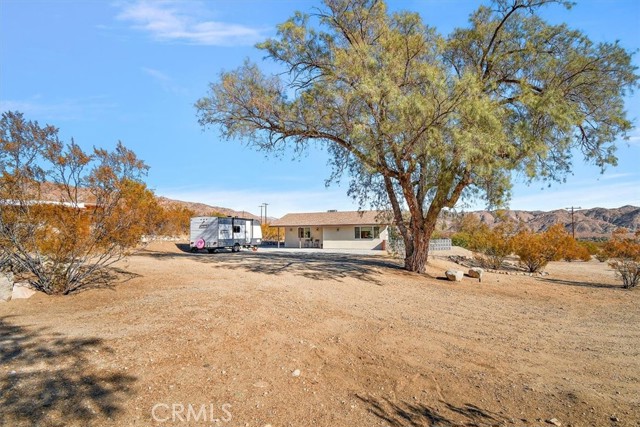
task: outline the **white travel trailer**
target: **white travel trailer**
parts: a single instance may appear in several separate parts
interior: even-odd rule
[[[216,252],[218,249],[229,248],[234,252],[238,252],[242,248],[254,248],[261,243],[262,235],[260,222],[253,219],[249,219],[233,217],[196,217],[191,218],[190,229],[190,248],[193,253],[201,249],[205,249],[212,253]]]

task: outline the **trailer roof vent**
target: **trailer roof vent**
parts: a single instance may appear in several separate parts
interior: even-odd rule
[[[327,212],[338,212],[338,210],[334,209],[330,209],[332,210],[328,210]]]

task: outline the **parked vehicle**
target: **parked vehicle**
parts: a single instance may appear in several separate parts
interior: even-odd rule
[[[195,217],[191,218],[190,229],[190,248],[193,253],[205,248],[211,254],[222,248],[229,248],[234,252],[238,252],[242,248],[251,248],[256,249],[261,242],[262,236],[261,226],[259,221],[251,219],[232,217]]]

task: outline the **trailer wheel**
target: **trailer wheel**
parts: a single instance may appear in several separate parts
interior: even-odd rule
[[[240,252],[241,248],[239,244],[237,242],[233,247],[232,251],[235,252]]]

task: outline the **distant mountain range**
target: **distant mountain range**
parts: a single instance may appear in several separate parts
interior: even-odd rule
[[[640,230],[640,207],[627,205],[619,208],[598,208],[575,210],[574,215],[576,237],[583,238],[590,238],[607,237],[617,228],[623,227],[633,231]],[[512,210],[506,211],[506,215],[513,220],[524,223],[534,231],[542,231],[557,223],[562,223],[570,233],[572,221],[570,211],[561,209],[547,212],[543,211],[532,211]],[[167,205],[177,203],[191,209],[198,215],[206,215],[216,212],[226,215],[258,219],[259,216],[243,211],[237,211],[232,209],[198,203],[179,201],[159,196],[160,204]],[[496,213],[489,211],[474,211],[473,214],[478,216],[482,221],[490,226],[496,223]],[[450,228],[454,222],[455,215],[447,215],[444,220],[445,228]]]
[[[608,236],[617,228],[626,228],[633,231],[640,230],[640,207],[627,205],[619,208],[597,208],[574,210],[575,233],[577,238],[604,237]],[[542,231],[557,223],[562,223],[570,233],[572,225],[571,211],[561,209],[547,212],[543,211],[530,211],[512,210],[506,211],[506,215],[513,220],[524,223],[534,231]],[[484,211],[476,211],[472,214],[479,216],[481,221],[491,226],[496,222],[496,212]],[[445,221],[450,224],[452,220]]]
[[[260,220],[260,217],[249,212],[245,211],[238,211],[228,208],[216,206],[213,206],[201,203],[176,200],[170,199],[159,195],[158,201],[161,206],[177,205],[185,207],[195,212],[196,215],[204,216],[218,213],[227,216],[246,218],[250,218]]]
[[[640,230],[640,207],[627,205],[619,208],[596,208],[575,210],[574,215],[576,237],[583,238],[596,238],[610,236],[613,230],[623,227],[633,231]],[[557,223],[562,223],[570,233],[572,224],[571,211],[561,209],[547,212],[536,211],[509,210],[505,212],[508,217],[518,222],[522,222],[534,231],[542,231]],[[247,218],[260,219],[258,215],[245,211],[239,211],[228,208],[200,203],[175,200],[159,196],[158,201],[163,206],[176,205],[183,206],[195,212],[196,215],[211,215],[216,213],[228,216],[234,216]],[[51,184],[44,184],[43,189],[43,200],[60,200],[61,196],[60,189]],[[449,230],[453,228],[457,218],[462,213],[443,213],[439,229]],[[486,210],[470,212],[479,217],[481,221],[491,226],[496,223],[496,213]],[[80,198],[84,202],[92,202],[92,196],[85,190],[81,190]],[[278,218],[269,217],[270,222]]]

